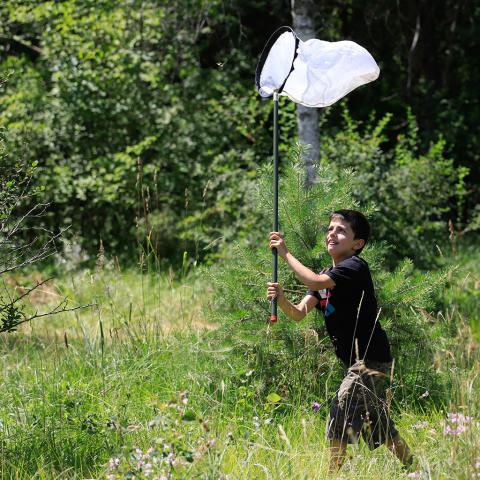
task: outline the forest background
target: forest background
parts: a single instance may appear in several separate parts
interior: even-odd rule
[[[0,394],[0,471],[2,478],[153,478],[325,478],[328,460],[323,454],[323,422],[341,373],[327,345],[321,319],[317,316],[297,326],[282,319],[273,329],[264,324],[270,309],[264,293],[272,262],[265,242],[271,223],[272,101],[260,99],[254,87],[254,69],[266,40],[277,27],[292,24],[291,2],[196,0],[160,1],[30,1],[10,0],[0,5],[0,276],[0,335],[4,388]],[[316,38],[332,41],[352,39],[369,50],[380,66],[380,78],[330,108],[319,110],[320,148],[315,183],[304,188],[306,153],[298,145],[296,105],[280,98],[281,225],[294,252],[314,270],[326,265],[321,231],[331,209],[347,206],[364,209],[374,226],[372,244],[363,252],[373,272],[385,325],[397,359],[391,411],[420,460],[414,478],[473,478],[480,475],[478,369],[479,295],[478,246],[480,215],[478,30],[480,7],[472,1],[329,1],[295,3],[309,5]],[[341,474],[349,478],[405,478],[405,472],[382,452],[370,455],[358,448]],[[305,291],[281,264],[280,275],[293,299]]]
[[[259,100],[254,88],[254,69],[265,41],[277,26],[291,23],[290,2],[182,1],[167,4],[145,1],[114,2],[110,1],[27,2],[7,1],[0,7],[1,101],[0,119],[7,162],[36,162],[35,183],[46,190],[43,200],[51,204],[39,224],[52,232],[68,227],[62,238],[77,245],[85,259],[94,259],[101,243],[108,255],[131,263],[138,246],[148,236],[156,252],[169,263],[180,262],[185,250],[193,260],[203,259],[234,237],[250,234],[258,221],[247,199],[259,166],[271,161],[272,102]],[[396,255],[424,259],[426,239],[437,244],[448,235],[448,221],[455,232],[461,232],[479,215],[479,103],[475,91],[479,76],[475,25],[480,11],[473,1],[417,2],[387,2],[326,1],[313,7],[317,38],[328,40],[353,39],[368,49],[381,66],[379,81],[350,95],[343,103],[321,111],[321,155],[325,158],[337,152],[331,163],[355,169],[362,174],[357,197],[379,204],[376,238],[391,241],[402,231],[406,238]],[[281,106],[281,152],[285,153],[296,141],[295,105],[283,99]],[[437,253],[430,243],[430,256]]]

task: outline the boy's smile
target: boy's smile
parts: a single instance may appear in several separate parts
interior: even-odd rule
[[[328,253],[333,258],[334,265],[355,254],[357,250],[361,248],[366,242],[362,239],[354,239],[354,233],[348,222],[340,218],[332,218],[327,231],[326,240],[326,245]]]

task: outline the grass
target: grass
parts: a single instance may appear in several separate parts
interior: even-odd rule
[[[0,465],[1,479],[128,478],[163,478],[244,479],[327,479],[328,451],[324,437],[327,406],[335,383],[332,376],[323,392],[315,392],[323,408],[315,414],[301,388],[296,395],[269,398],[258,387],[258,378],[242,356],[220,348],[215,342],[215,329],[201,307],[210,299],[210,287],[196,277],[121,271],[114,268],[98,272],[85,271],[65,276],[48,284],[28,308],[40,310],[54,304],[51,300],[68,296],[76,304],[96,303],[92,306],[72,313],[39,319],[21,328],[19,332],[0,336],[1,366],[3,386],[0,392]],[[419,387],[417,401],[405,403],[397,397],[393,415],[400,431],[416,454],[418,478],[469,479],[480,475],[480,400],[479,387],[480,355],[473,330],[477,329],[478,313],[474,267],[473,253],[461,258],[461,274],[451,282],[446,309],[432,313],[436,321],[448,323],[452,336],[437,353],[434,367],[445,382],[443,400],[432,402]],[[383,447],[370,453],[363,444],[349,448],[349,460],[333,479],[385,479],[408,478],[398,463]],[[466,416],[465,431],[457,435],[445,433],[448,412],[459,412]],[[29,279],[11,278],[9,289]]]

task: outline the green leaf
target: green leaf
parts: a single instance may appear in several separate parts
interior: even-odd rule
[[[191,410],[188,410],[183,414],[182,419],[184,421],[192,421],[196,420],[196,416],[197,417],[195,412]]]
[[[281,401],[282,399],[283,398],[276,393],[274,391],[267,396],[267,401],[271,402],[272,403],[277,403]]]

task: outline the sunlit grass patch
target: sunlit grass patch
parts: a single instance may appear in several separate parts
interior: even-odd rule
[[[40,288],[35,290],[26,305],[26,311],[42,313],[54,308],[62,299],[67,299],[69,306],[86,306],[72,313],[61,313],[48,317],[36,319],[20,329],[24,335],[44,338],[48,341],[62,339],[67,342],[71,338],[86,337],[95,338],[103,333],[104,337],[107,341],[115,336],[123,335],[143,335],[147,337],[151,333],[162,335],[172,331],[193,329],[198,330],[213,329],[217,326],[205,317],[202,309],[209,292],[208,286],[192,277],[177,276],[172,272],[149,274],[143,274],[133,270],[122,271],[113,269],[100,271],[83,270],[51,280]],[[23,291],[38,282],[45,280],[40,273],[34,272],[23,277],[12,277],[7,283],[7,288]]]

